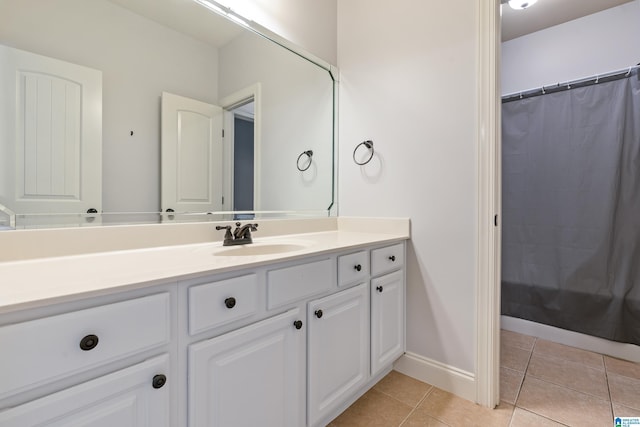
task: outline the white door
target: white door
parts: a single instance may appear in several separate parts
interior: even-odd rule
[[[22,405],[0,412],[0,425],[4,427],[33,427],[37,426],[58,427],[170,427],[170,379],[166,377],[169,370],[169,356],[161,356],[131,367]],[[165,383],[160,387],[162,380],[161,376],[165,377]]]
[[[367,381],[369,369],[369,291],[367,282],[327,297],[310,302],[308,306],[308,324],[309,328],[308,345],[308,425],[313,427]]]
[[[17,213],[85,213],[89,208],[101,212],[102,162],[102,73],[96,70],[24,51],[0,45],[0,203]]]
[[[189,346],[189,397],[189,427],[196,427],[299,427],[304,425],[305,403],[305,361],[304,352],[306,328],[298,308],[212,339]]]
[[[379,371],[390,364],[403,354],[404,350],[404,297],[403,272],[402,270],[371,280],[371,372],[372,376],[376,375]]]
[[[223,111],[221,107],[184,97],[164,92],[162,96],[161,155],[161,211],[188,212],[213,212],[222,210],[223,200],[222,184],[223,146]]]

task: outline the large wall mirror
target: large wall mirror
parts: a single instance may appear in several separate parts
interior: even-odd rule
[[[327,214],[333,204],[335,79],[329,65],[288,45],[255,25],[248,25],[206,8],[204,0],[0,0],[0,228],[18,228],[168,221],[192,218],[227,219],[240,217]]]

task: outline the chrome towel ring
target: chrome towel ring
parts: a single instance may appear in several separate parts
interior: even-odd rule
[[[370,162],[372,159],[375,151],[373,147],[373,141],[371,140],[365,140],[356,146],[353,152],[353,158],[354,162],[358,165],[364,165]],[[362,162],[358,162],[356,158],[356,152],[358,151],[359,147],[364,145],[367,149],[371,150],[370,151],[370,154],[368,158],[364,161]]]
[[[297,169],[302,172],[308,170],[311,165],[312,161],[313,152],[312,150],[308,150],[303,152],[298,156],[296,163]],[[302,157],[306,155],[307,157],[307,163],[305,166],[303,162],[303,167],[300,166],[300,162]]]

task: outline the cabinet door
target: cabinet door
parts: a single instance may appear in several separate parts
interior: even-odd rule
[[[189,346],[189,426],[194,427],[245,427],[263,426],[268,427],[298,427],[304,424],[304,409],[305,329],[298,308],[285,313],[206,341]]]
[[[372,375],[376,375],[379,371],[394,361],[404,353],[404,288],[403,271],[401,270],[372,280],[371,285],[371,367]]]
[[[31,426],[64,427],[149,427],[170,427],[170,405],[169,380],[165,378],[169,369],[169,356],[161,356],[131,367],[53,394],[37,400],[0,412],[0,425],[4,427],[27,427]]]
[[[369,344],[369,297],[368,284],[363,284],[309,303],[308,310],[309,339],[308,348],[308,419],[310,427],[314,425],[343,402],[351,394],[368,380]]]

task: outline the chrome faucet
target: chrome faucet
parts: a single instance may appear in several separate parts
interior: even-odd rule
[[[252,244],[252,238],[251,231],[257,231],[258,224],[253,224],[249,223],[242,226],[240,222],[235,223],[236,227],[232,234],[230,225],[224,226],[216,226],[216,230],[227,230],[224,237],[223,246],[227,246],[248,244]]]

